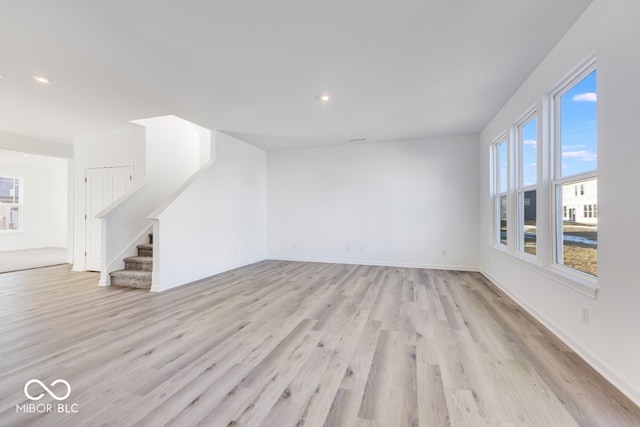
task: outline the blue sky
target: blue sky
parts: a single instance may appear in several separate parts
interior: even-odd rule
[[[523,143],[524,145],[522,155],[523,156],[522,181],[522,186],[535,185],[537,176],[537,118],[534,117],[524,125],[522,129],[523,133]]]
[[[507,192],[507,145],[506,141],[504,141],[498,145],[500,166],[498,181],[498,192]]]
[[[597,102],[596,71],[594,71],[561,97],[561,118],[562,176],[568,176],[597,169]]]
[[[561,143],[562,163],[561,176],[566,177],[597,169],[597,101],[596,72],[595,70],[562,96],[560,101],[561,125]],[[522,128],[523,145],[522,150],[522,166],[521,186],[535,185],[537,176],[537,118],[533,116]],[[498,192],[506,192],[507,161],[506,150],[506,144],[499,144],[499,175]]]
[[[561,131],[562,177],[569,176],[597,169],[597,123],[596,118],[597,104],[596,71],[594,71],[561,97]],[[536,181],[537,165],[537,120],[535,117],[523,126],[523,137],[524,145],[522,153],[523,158],[522,181],[523,186],[534,185]]]

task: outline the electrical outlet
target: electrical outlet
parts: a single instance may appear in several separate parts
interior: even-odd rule
[[[442,249],[442,255],[445,256],[447,255],[447,251],[446,249]]]
[[[589,323],[589,310],[587,307],[583,307],[582,310],[582,321],[587,324]]]

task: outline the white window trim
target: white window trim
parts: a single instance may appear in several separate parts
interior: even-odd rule
[[[586,173],[578,174],[552,181],[551,189],[555,214],[552,218],[552,227],[551,227],[553,247],[552,256],[552,268],[560,270],[564,274],[586,282],[591,286],[597,285],[597,277],[566,266],[558,262],[560,254],[563,254],[563,240],[558,237],[561,232],[563,224],[563,204],[561,192],[557,190],[564,185],[578,182],[582,182],[591,179],[597,178],[597,171],[591,171]]]
[[[10,178],[19,180],[19,203],[14,204],[19,207],[19,223],[20,227],[17,229],[0,230],[0,234],[19,234],[24,232],[24,225],[23,221],[24,217],[24,182],[24,177],[20,176],[14,176],[4,175],[3,178]]]
[[[555,168],[559,157],[555,152],[561,152],[561,146],[554,141],[558,127],[559,118],[554,115],[556,96],[569,90],[579,81],[597,68],[595,55],[593,52],[588,58],[561,79],[558,84],[545,94],[539,102],[529,109],[504,132],[491,141],[490,149],[490,190],[492,210],[490,233],[490,246],[499,256],[514,262],[577,292],[597,300],[599,289],[596,277],[556,263],[557,242],[556,238],[558,213],[561,223],[563,206],[561,201],[557,200],[556,186],[561,183],[579,181],[597,177],[597,170],[586,173],[554,179],[558,175]],[[528,120],[533,113],[537,115],[537,134],[538,142],[537,159],[538,165],[536,185],[522,187],[521,175],[518,169],[521,156],[517,133],[519,124]],[[518,250],[520,230],[516,230],[520,213],[519,193],[536,189],[537,203],[537,249],[536,257]],[[497,191],[497,175],[499,171],[497,147],[503,140],[507,142],[509,164],[507,172],[508,185],[506,194],[508,199],[507,214],[509,223],[507,246],[499,243],[498,218],[498,197],[505,194]]]
[[[598,284],[597,277],[563,265],[558,262],[559,256],[562,252],[562,239],[557,238],[562,229],[563,207],[560,192],[556,190],[559,186],[597,178],[597,170],[566,176],[562,176],[562,164],[561,160],[562,146],[559,134],[561,130],[561,116],[559,107],[562,96],[572,89],[575,85],[597,69],[595,55],[592,55],[585,61],[562,79],[549,93],[547,98],[548,112],[550,116],[549,123],[553,124],[549,134],[551,175],[550,180],[550,192],[552,203],[550,235],[552,247],[550,270],[563,278],[568,279],[579,287],[584,287],[583,292],[593,293],[593,297],[597,296]]]
[[[533,262],[528,258],[523,257],[518,254],[512,254],[502,250],[497,250],[496,253],[514,262],[556,282],[559,284],[572,289],[591,298],[596,299],[600,288],[596,285],[587,283],[581,278],[571,274],[567,274],[566,270],[571,270],[566,268],[561,269],[549,268],[545,268]]]
[[[509,139],[506,130],[493,140],[491,144],[491,166],[492,171],[491,176],[492,181],[491,184],[492,212],[491,243],[493,247],[502,251],[507,251],[509,242],[509,196],[508,198],[510,179],[510,167],[509,155],[511,151],[509,145]],[[500,197],[507,196],[507,245],[500,243],[500,227],[499,223],[500,207]],[[505,142],[507,164],[506,177],[506,191],[500,191],[500,162],[499,145]]]
[[[536,174],[536,183],[525,186],[523,177],[524,173],[524,128],[531,120],[536,119],[536,138],[538,145],[536,148],[536,157],[539,157],[540,142],[539,129],[539,121],[537,106],[533,105],[515,123],[513,127],[515,135],[516,157],[515,169],[516,177],[516,187],[515,191],[517,212],[516,223],[516,252],[520,255],[533,261],[537,258],[537,250],[535,255],[525,252],[524,247],[524,221],[520,220],[524,218],[524,193],[531,191],[536,191],[536,199],[540,193],[538,189],[539,175],[538,171]]]
[[[558,133],[561,126],[561,117],[559,105],[561,97],[574,87],[574,85],[582,80],[597,69],[595,56],[591,58],[575,71],[564,78],[560,84],[555,87],[550,93],[550,106],[551,122],[553,127],[550,133],[552,150],[552,180],[554,181],[577,177],[584,174],[578,174],[562,177],[562,165],[560,159],[562,149]],[[576,181],[579,179],[571,179],[568,181]]]

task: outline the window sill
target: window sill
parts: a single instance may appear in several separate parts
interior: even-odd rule
[[[509,252],[505,249],[494,246],[491,247],[499,254],[505,258],[558,283],[574,290],[593,299],[597,299],[599,288],[596,283],[596,279],[589,276],[581,277],[581,273],[574,274],[570,272],[564,271],[566,268],[554,265],[548,268],[545,268],[539,265],[536,258],[522,254],[516,254]]]

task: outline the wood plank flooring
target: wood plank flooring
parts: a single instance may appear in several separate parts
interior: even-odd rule
[[[480,274],[433,270],[273,261],[265,261],[161,294],[129,289],[97,287],[97,274],[70,272],[67,266],[0,274],[0,425],[5,426],[362,426],[640,426],[640,410]],[[39,379],[58,398],[65,394],[65,385],[50,386],[57,379],[67,380],[72,390],[67,400],[58,401],[37,383],[29,385],[30,396],[44,395],[39,401],[30,401],[23,390],[30,379]],[[29,403],[41,406],[33,413],[27,412]]]

